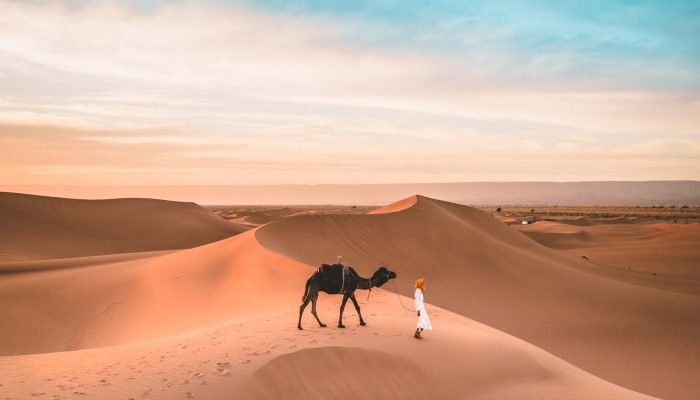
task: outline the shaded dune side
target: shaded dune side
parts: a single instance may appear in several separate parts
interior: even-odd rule
[[[251,231],[216,243],[152,258],[87,267],[12,274],[0,276],[0,320],[4,322],[0,334],[0,356],[65,351],[136,342],[204,328],[221,322],[276,310],[279,304],[299,299],[309,272],[307,267],[290,260],[283,265],[279,263],[280,257],[260,247]]]
[[[196,204],[147,199],[79,200],[0,192],[0,261],[25,261],[41,259],[61,258],[188,248],[220,240],[245,231],[247,227],[227,222]]]
[[[274,222],[257,230],[255,235],[264,247],[310,265],[316,265],[343,255],[349,264],[371,271],[384,264],[399,273],[397,284],[402,294],[411,296],[413,279],[421,276],[427,279],[429,302],[513,334],[605,379],[637,391],[668,398],[691,399],[700,391],[700,384],[695,378],[700,372],[700,351],[695,340],[700,334],[700,297],[669,292],[630,284],[623,276],[607,273],[605,269],[571,259],[537,243],[481,211],[468,207],[417,196],[414,205],[399,212],[359,215],[298,216]]]

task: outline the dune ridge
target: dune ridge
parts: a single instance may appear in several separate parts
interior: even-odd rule
[[[242,232],[249,228],[220,219],[196,204],[147,199],[80,200],[0,192],[0,261],[24,261],[75,257],[189,248],[223,239]]]
[[[273,311],[280,298],[299,298],[304,283],[272,289],[270,279],[304,281],[304,269],[280,267],[266,261],[270,254],[251,240],[252,231],[229,239],[203,246],[146,259],[103,264],[90,267],[49,270],[36,273],[10,274],[0,279],[0,317],[7,327],[0,331],[0,355],[11,355],[67,351],[137,342],[204,328],[237,318]],[[257,291],[270,292],[263,297]],[[263,264],[265,268],[256,268],[257,263]]]

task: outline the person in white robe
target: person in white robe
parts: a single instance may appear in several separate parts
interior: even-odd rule
[[[422,339],[421,334],[423,330],[432,330],[431,322],[425,307],[424,300],[425,285],[425,281],[422,277],[416,281],[415,285],[416,289],[415,294],[415,308],[417,312],[418,319],[417,326],[414,337],[418,339]]]

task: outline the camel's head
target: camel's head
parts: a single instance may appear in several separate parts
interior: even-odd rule
[[[376,287],[380,287],[391,279],[395,279],[397,276],[397,274],[383,266],[381,266],[373,275],[373,279],[376,283]]]

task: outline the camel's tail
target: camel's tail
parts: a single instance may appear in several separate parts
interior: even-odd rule
[[[307,280],[305,287],[305,291],[303,296],[302,298],[302,302],[304,302],[305,301],[309,291],[310,280],[311,279]]]

